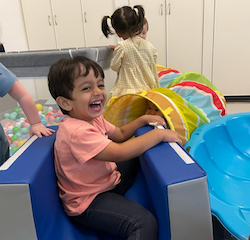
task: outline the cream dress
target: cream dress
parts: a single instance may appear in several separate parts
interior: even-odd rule
[[[118,72],[118,76],[114,86],[110,92],[110,98],[114,96],[118,96],[129,93],[134,93],[145,90],[149,90],[155,88],[160,87],[156,67],[156,63],[157,53],[155,48],[149,41],[145,40],[138,36],[134,36],[136,37],[126,39],[126,40],[119,42],[114,51],[112,60],[111,61],[111,69]]]

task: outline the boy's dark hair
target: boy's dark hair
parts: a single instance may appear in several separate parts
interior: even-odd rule
[[[112,16],[104,16],[102,20],[102,31],[103,33],[107,38],[109,34],[110,35],[114,34],[109,27],[107,21],[108,18],[111,18],[111,24],[115,31],[121,34],[127,33],[130,37],[134,36],[136,34],[142,33],[141,32],[143,28],[144,15],[145,15],[143,7],[140,5],[136,5],[133,7],[125,6],[118,9],[114,12]]]
[[[48,84],[49,90],[52,96],[56,100],[60,96],[64,97],[68,99],[72,99],[71,95],[74,88],[74,81],[78,78],[80,74],[83,76],[88,76],[90,69],[93,69],[95,77],[101,76],[104,80],[104,73],[102,68],[95,62],[85,57],[81,56],[77,56],[71,59],[62,59],[53,64],[50,68],[48,76]],[[85,70],[85,74],[81,72],[81,66],[84,66]],[[64,114],[68,114],[68,112],[61,108],[61,110]]]

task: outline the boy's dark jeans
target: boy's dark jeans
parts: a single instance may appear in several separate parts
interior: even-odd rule
[[[138,204],[130,200],[123,196],[125,193],[133,184],[140,165],[139,163],[139,159],[134,159],[129,161],[117,163],[118,169],[122,174],[121,181],[116,188],[110,191],[99,194],[90,205],[85,212],[78,216],[72,217],[70,218],[76,223],[89,229],[92,229],[98,231],[103,231],[131,240],[158,240],[158,224],[156,219],[149,211]]]

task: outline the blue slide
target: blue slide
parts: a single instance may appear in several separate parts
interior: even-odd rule
[[[210,123],[204,125],[198,128],[192,133],[191,138],[184,147],[190,154],[201,166],[207,173],[210,199],[212,214],[218,218],[218,219],[227,230],[238,239],[248,239],[250,232],[250,113],[238,113],[222,117]]]

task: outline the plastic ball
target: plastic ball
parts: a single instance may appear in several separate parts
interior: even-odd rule
[[[16,152],[18,149],[18,147],[16,146],[14,148],[13,146],[10,150],[13,152]]]
[[[20,137],[23,135],[21,131],[19,131],[14,134],[17,135]]]
[[[48,109],[49,112],[52,112],[53,111],[53,107],[51,106],[49,106]]]
[[[11,145],[10,143],[10,148],[15,147],[17,147],[17,144],[12,143]]]
[[[20,113],[18,113],[16,117],[16,118],[21,120],[22,117],[23,119],[24,114]]]
[[[18,140],[19,136],[17,135],[13,135],[11,138],[11,142],[15,142],[13,141]]]
[[[36,103],[36,107],[38,111],[42,111],[43,107],[42,105],[38,103],[37,105]]]
[[[13,113],[11,113],[9,117],[11,120],[15,120],[17,115]]]
[[[10,136],[6,136],[9,142],[11,142],[11,137]]]
[[[4,133],[7,135],[12,134],[12,130],[8,130]]]
[[[22,129],[19,128],[21,127],[15,126],[14,126],[12,130],[12,131],[14,134]]]
[[[41,122],[45,127],[47,124],[48,123],[44,120],[41,120]]]
[[[9,113],[4,113],[4,118],[7,119],[11,116],[10,115]]]
[[[18,108],[16,108],[12,111],[18,114],[19,112],[20,114],[20,109]]]
[[[14,140],[12,144],[15,144],[17,147],[17,145],[19,141],[17,140],[15,140],[15,142]]]
[[[7,128],[7,129],[12,131],[12,130],[14,126],[13,125],[9,125]]]
[[[29,132],[28,128],[24,127],[22,129],[21,127],[21,131],[23,134],[27,134]]]
[[[25,140],[22,140],[18,142],[17,146],[19,147],[25,143]]]
[[[16,126],[21,127],[21,122],[19,121],[20,122],[16,122]]]
[[[55,123],[59,123],[61,119],[60,117],[56,117],[55,121],[57,122]]]

